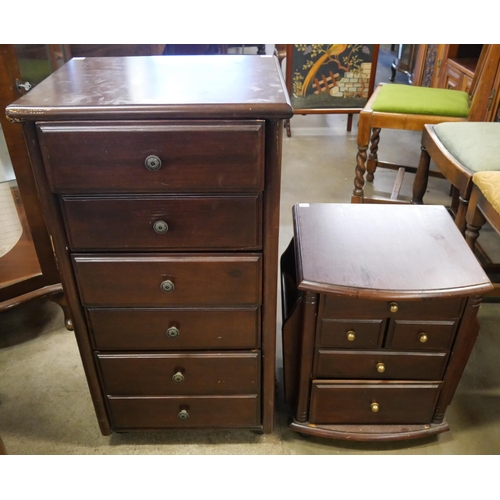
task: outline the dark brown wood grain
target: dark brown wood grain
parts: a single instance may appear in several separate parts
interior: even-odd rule
[[[62,204],[70,245],[73,250],[101,250],[105,249],[128,250],[154,249],[165,250],[255,250],[261,249],[261,222],[262,216],[261,199],[258,195],[241,196],[174,196],[80,197],[62,197]],[[158,234],[153,227],[156,222],[166,222],[168,229],[164,234]]]
[[[70,127],[64,123],[43,123],[38,125],[38,133],[50,184],[53,191],[61,193],[78,192],[145,192],[226,191],[245,190],[262,191],[264,186],[263,168],[264,158],[264,122],[255,120],[238,122],[225,121],[149,122],[108,122],[72,123]],[[144,162],[151,154],[161,159],[161,167],[156,171],[148,171]]]
[[[234,352],[178,353],[158,353],[96,354],[105,392],[113,396],[189,395],[260,394],[260,352]],[[180,377],[181,381],[173,380],[176,374]]]
[[[345,379],[345,378],[386,380],[391,379],[426,380],[441,380],[447,361],[447,352],[439,352],[426,353],[418,352],[402,352],[386,350],[375,351],[355,350],[337,350],[317,349],[315,353],[313,377],[318,378]],[[377,368],[381,364],[384,368],[384,372],[379,372]]]
[[[102,432],[173,428],[223,428],[246,427],[269,433],[274,430],[277,276],[282,120],[293,114],[276,58],[227,56],[151,57],[73,59],[37,88],[36,93],[14,103],[7,112],[12,121],[26,121],[25,130],[58,260],[75,318],[75,330]],[[160,391],[161,367],[175,356],[189,363],[189,373],[196,373],[195,396],[184,392],[174,396],[150,396],[147,391]],[[213,378],[218,372],[231,379],[230,386],[247,392],[220,396]],[[118,379],[129,397],[102,397],[110,383]],[[238,350],[242,371],[234,365],[229,350]],[[160,169],[147,169],[145,159],[153,155]],[[163,221],[169,226],[166,232],[153,231],[154,224]],[[188,419],[178,418],[186,406],[193,410]],[[141,391],[145,398],[132,394],[140,381]],[[245,381],[256,386],[251,395]],[[254,363],[249,377],[248,358]]]
[[[449,431],[444,415],[459,382],[478,332],[477,311],[483,294],[492,289],[491,284],[444,207],[405,206],[401,205],[311,204],[306,203],[294,206],[294,230],[296,273],[287,282],[287,296],[294,297],[293,287],[320,304],[316,314],[301,302],[302,324],[295,318],[293,308],[284,319],[284,345],[286,333],[288,356],[292,350],[298,360],[284,364],[284,370],[295,370],[294,374],[285,373],[287,401],[295,403],[293,421],[289,426],[295,431],[316,436],[367,441],[414,439]]]
[[[108,397],[108,404],[112,425],[117,431],[146,430],[173,428],[181,429],[198,428],[238,428],[242,427],[259,428],[261,420],[260,411],[260,398],[256,395],[246,395],[226,396],[180,396],[158,397]],[[177,416],[183,409],[190,416],[183,421]]]
[[[86,255],[74,254],[73,261],[82,303],[88,306],[129,306],[133,307],[195,305],[257,305],[261,303],[261,258],[259,254],[223,255],[178,255],[166,254],[140,255],[122,255],[106,254]],[[162,281],[170,280],[174,285],[174,291],[166,292],[161,289]]]
[[[314,381],[312,385],[310,422],[318,424],[324,423],[369,424],[410,424],[429,423],[434,412],[441,383],[388,382],[381,384],[375,381],[371,382],[365,381]],[[372,403],[379,403],[379,409],[376,413],[371,410]]]
[[[186,308],[182,309],[112,308],[91,308],[87,310],[94,347],[99,350],[131,350],[228,349],[247,349],[260,347],[261,316],[259,307],[250,307],[246,308]],[[172,337],[167,334],[168,328],[176,328],[179,332],[178,336]]]
[[[265,56],[249,57],[245,55],[213,55],[207,56],[93,57],[71,60],[53,75],[7,109],[8,117],[15,120],[30,120],[135,119],[163,119],[167,118],[184,119],[238,119],[255,118],[277,119],[290,118],[293,114],[277,58]]]

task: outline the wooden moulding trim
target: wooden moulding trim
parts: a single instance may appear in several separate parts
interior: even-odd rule
[[[6,108],[6,116],[12,123],[36,120],[52,121],[57,120],[76,120],[80,121],[93,119],[108,120],[136,119],[146,117],[150,119],[223,119],[233,119],[237,116],[239,120],[243,118],[254,119],[280,119],[291,118],[295,112],[289,104],[276,104],[271,106],[267,103],[263,105],[256,103],[234,104],[227,106],[216,104],[196,104],[152,106],[139,105],[135,106],[123,106],[117,107],[111,106],[89,107],[41,107],[35,108],[12,105]]]
[[[59,283],[57,284],[49,285],[13,298],[0,303],[0,312],[5,311],[9,309],[24,303],[38,298],[45,297],[57,294],[63,293],[62,285]]]
[[[263,431],[270,434],[273,430],[274,422],[276,348],[277,324],[278,275],[279,247],[279,207],[281,179],[281,165],[283,121],[269,120],[266,124],[266,155],[265,166],[266,188],[263,201],[263,217],[264,255],[262,267],[262,287],[264,299],[262,306],[262,328],[261,332],[262,346],[262,417]]]
[[[391,290],[369,289],[352,288],[337,286],[333,286],[328,284],[311,282],[303,280],[298,286],[299,290],[321,293],[329,293],[344,297],[377,300],[409,300],[414,299],[423,300],[432,298],[463,297],[467,297],[473,294],[482,295],[493,290],[493,285],[489,281],[484,283],[460,288],[427,290]]]
[[[445,420],[439,424],[391,425],[354,425],[350,424],[342,425],[319,425],[294,421],[289,426],[291,430],[303,434],[326,438],[349,440],[350,441],[396,441],[421,438],[436,435],[449,430],[449,426]]]

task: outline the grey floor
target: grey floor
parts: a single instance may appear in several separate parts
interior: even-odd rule
[[[88,390],[74,335],[65,330],[62,313],[58,306],[46,300],[40,300],[14,308],[0,316],[0,434],[10,455],[363,455],[497,455],[500,451],[500,337],[498,333],[500,304],[482,304],[479,313],[481,332],[453,401],[446,415],[451,431],[433,438],[395,443],[360,443],[314,438],[305,439],[287,428],[287,409],[283,403],[281,355],[277,364],[277,403],[274,433],[267,435],[258,435],[249,431],[175,431],[115,434],[105,437],[100,434]],[[292,138],[284,134],[280,237],[280,252],[284,250],[292,235],[291,207],[296,203],[305,202],[349,203],[353,185],[356,148],[357,116],[351,132],[346,132],[346,115],[309,115],[293,117],[291,124]],[[379,155],[384,158],[418,164],[420,133],[383,131]],[[444,180],[431,179],[426,201],[434,203],[448,204],[448,185]],[[392,185],[395,173],[380,169],[368,191],[387,196]],[[403,197],[410,197],[412,176],[408,175],[402,191]],[[279,353],[281,320],[279,318],[277,336]]]

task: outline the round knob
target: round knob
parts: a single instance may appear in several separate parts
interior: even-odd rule
[[[167,329],[166,333],[169,338],[175,338],[179,337],[180,333],[178,329],[175,327],[171,327]]]
[[[375,413],[379,411],[379,404],[375,402],[373,402],[372,404],[371,402],[370,408],[371,406],[371,411]]]
[[[149,155],[145,160],[145,165],[148,170],[152,171],[156,171],[160,169],[162,165],[162,163],[159,157],[154,155]]]
[[[167,233],[168,229],[169,229],[168,225],[165,221],[159,220],[161,221],[156,221],[153,225],[153,230],[158,234],[163,234]]]
[[[378,363],[376,366],[377,372],[380,373],[384,373],[385,371],[385,367],[384,363]]]
[[[177,383],[183,382],[185,379],[184,375],[179,371],[172,376],[172,380]]]
[[[355,332],[351,330],[348,330],[346,334],[347,340],[351,342],[355,340]]]
[[[395,313],[398,312],[398,304],[395,302],[390,302],[389,304],[389,308],[391,313]]]
[[[418,340],[422,343],[426,343],[428,341],[428,337],[426,333],[424,332],[423,332],[418,335]]]
[[[187,411],[185,410],[181,410],[177,415],[179,419],[183,420],[187,420],[189,417],[189,415]]]
[[[160,286],[162,291],[167,292],[167,293],[170,292],[174,291],[175,287],[173,282],[170,280],[166,280],[162,282]]]

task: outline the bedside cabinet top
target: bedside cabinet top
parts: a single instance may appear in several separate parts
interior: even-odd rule
[[[8,107],[6,111],[8,118],[12,121],[87,119],[152,119],[185,118],[210,119],[259,118],[280,119],[292,117],[293,112],[277,58],[273,56],[243,55],[211,55],[207,56],[160,56],[73,58],[30,91]]]
[[[294,225],[299,289],[369,299],[387,300],[480,295],[493,289],[491,283],[446,210],[443,206],[355,204],[313,204],[303,203],[294,206]]]

